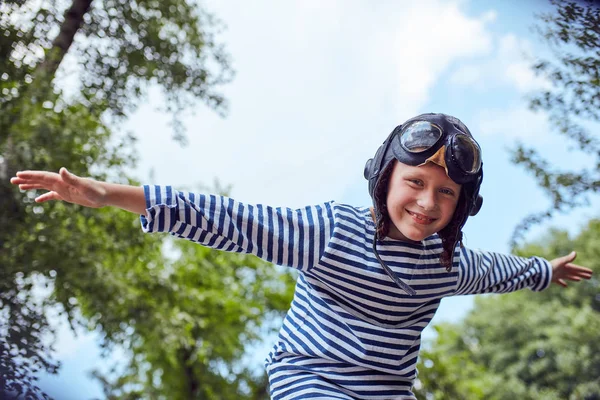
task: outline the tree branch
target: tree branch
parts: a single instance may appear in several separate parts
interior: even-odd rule
[[[64,20],[61,26],[59,33],[52,43],[52,47],[48,53],[46,59],[38,66],[38,72],[48,77],[53,77],[64,57],[67,53],[74,40],[75,35],[82,25],[84,16],[89,10],[93,0],[73,0],[71,7],[64,13]]]

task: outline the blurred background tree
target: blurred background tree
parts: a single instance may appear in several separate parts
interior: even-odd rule
[[[528,228],[550,218],[557,212],[565,212],[575,207],[588,204],[590,196],[596,194],[600,189],[600,138],[597,131],[600,120],[600,7],[596,1],[551,0],[555,11],[540,15],[536,29],[539,35],[547,44],[553,55],[550,59],[538,59],[533,66],[536,73],[551,84],[549,88],[536,93],[531,97],[530,104],[531,109],[546,112],[554,130],[564,138],[566,147],[583,153],[591,158],[589,166],[578,171],[569,171],[559,170],[533,148],[519,145],[512,151],[512,160],[533,174],[538,184],[547,194],[551,200],[550,209],[529,215],[517,226],[512,242],[513,247],[521,240]]]
[[[463,322],[456,324],[445,324],[436,327],[438,335],[431,345],[422,351],[419,363],[419,389],[416,393],[420,399],[462,398],[467,399],[573,399],[600,400],[600,344],[597,339],[600,326],[600,282],[597,276],[600,272],[600,220],[592,220],[577,237],[571,238],[564,231],[553,231],[537,242],[524,245],[518,249],[518,254],[524,256],[536,255],[551,259],[567,253],[572,249],[578,249],[577,263],[593,268],[595,275],[591,280],[572,285],[566,289],[555,285],[540,293],[524,291],[501,295],[480,296],[476,299],[475,306]]]
[[[555,11],[539,16],[537,31],[548,44],[554,55],[552,60],[537,60],[533,69],[551,83],[551,87],[533,95],[530,102],[531,109],[547,111],[552,126],[576,149],[593,159],[589,167],[576,172],[557,170],[534,149],[519,145],[512,153],[513,161],[530,171],[552,200],[550,209],[528,216],[516,229],[511,243],[516,253],[523,256],[537,255],[550,259],[566,254],[574,249],[578,251],[577,263],[592,268],[595,274],[591,281],[581,283],[565,289],[555,286],[541,293],[525,291],[500,296],[492,295],[477,298],[473,309],[462,323],[436,325],[437,338],[421,352],[416,394],[421,399],[463,398],[468,399],[600,399],[600,363],[598,339],[600,324],[600,283],[597,276],[600,272],[600,220],[593,220],[573,239],[564,231],[554,230],[536,242],[518,245],[530,227],[552,217],[556,213],[587,204],[590,197],[600,190],[600,141],[596,130],[600,119],[600,9],[596,2],[551,0]]]
[[[294,283],[288,275],[277,271],[272,265],[252,256],[222,253],[180,239],[171,242],[173,255],[159,266],[154,259],[145,265],[140,264],[132,268],[119,268],[120,274],[117,279],[120,285],[119,298],[97,295],[88,297],[82,308],[88,316],[104,307],[111,313],[92,320],[92,329],[101,329],[110,338],[109,345],[116,343],[127,349],[129,353],[127,366],[116,366],[119,373],[107,376],[94,372],[103,384],[106,399],[146,398],[167,399],[269,399],[265,374],[244,366],[243,360],[252,344],[261,342],[261,338],[277,329],[277,323],[272,326],[268,323],[288,308]]]
[[[216,39],[222,27],[217,20],[194,2],[182,0],[150,1],[100,1],[82,0],[47,2],[8,0],[0,3],[0,227],[0,357],[0,391],[32,397],[46,396],[35,384],[39,372],[56,373],[60,365],[52,356],[54,333],[48,315],[65,316],[73,328],[80,325],[101,333],[106,350],[119,346],[130,359],[127,367],[116,376],[97,374],[110,398],[137,398],[137,393],[168,394],[167,398],[266,398],[264,376],[256,376],[238,367],[246,349],[268,330],[268,318],[288,308],[292,282],[289,276],[271,265],[246,256],[219,254],[182,243],[172,246],[181,257],[175,260],[164,256],[165,237],[142,235],[135,215],[111,209],[92,210],[59,203],[36,205],[33,194],[21,193],[8,182],[17,170],[34,169],[57,171],[62,165],[81,175],[124,183],[137,183],[124,172],[136,163],[133,136],[116,128],[143,101],[150,87],[161,88],[166,98],[165,111],[173,115],[173,139],[185,145],[185,133],[180,122],[183,112],[201,101],[220,115],[226,113],[226,102],[218,89],[233,77],[227,53]]]

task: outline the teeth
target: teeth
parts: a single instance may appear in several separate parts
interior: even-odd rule
[[[431,221],[434,219],[426,217],[409,211],[411,215],[412,215],[418,219],[418,220],[425,221]]]

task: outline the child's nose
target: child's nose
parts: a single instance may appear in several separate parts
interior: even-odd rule
[[[436,199],[436,193],[432,191],[424,190],[421,193],[421,194],[417,200],[417,205],[422,208],[422,209],[427,211],[434,210],[436,207],[437,202]]]

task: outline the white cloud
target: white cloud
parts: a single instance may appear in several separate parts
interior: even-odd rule
[[[139,135],[142,158],[139,170],[143,179],[150,168],[156,169],[156,181],[180,186],[199,182],[210,183],[217,175],[223,183],[233,185],[233,196],[244,201],[296,206],[339,198],[349,183],[361,178],[364,164],[396,124],[422,111],[429,100],[431,90],[451,64],[488,54],[493,40],[485,25],[495,18],[492,12],[473,19],[465,15],[457,2],[438,1],[404,2],[327,1],[279,2],[262,0],[249,7],[242,1],[212,2],[208,5],[229,27],[223,38],[232,55],[238,75],[225,91],[231,103],[231,114],[223,121],[204,109],[188,121],[190,146],[183,150],[169,140],[165,117],[145,107],[127,125]]]
[[[513,83],[520,93],[527,93],[541,88],[550,87],[549,82],[540,77],[536,76],[531,67],[530,63],[524,61],[522,62],[514,62],[506,66],[506,78]]]
[[[533,51],[531,42],[525,39],[519,39],[513,34],[509,34],[501,37],[498,55],[498,60],[504,60],[504,64],[499,64],[504,70],[504,76],[506,81],[511,83],[522,93],[526,93],[531,91],[549,86],[549,82],[535,75],[531,67],[533,60]]]
[[[504,144],[510,145],[514,144],[516,140],[527,143],[534,143],[539,144],[545,142],[549,139],[550,126],[546,114],[539,112],[535,113],[522,106],[516,106],[506,109],[484,109],[478,113],[475,119],[475,123],[476,131],[484,137],[495,137],[504,142]]]
[[[509,32],[495,40],[495,46],[492,58],[485,58],[478,62],[468,63],[463,64],[452,73],[450,80],[454,85],[473,87],[482,90],[489,90],[503,85],[513,87],[520,93],[528,93],[537,89],[549,87],[550,83],[546,80],[535,75],[531,67],[533,63],[533,53],[531,41],[525,39],[521,39]]]
[[[382,21],[372,20],[370,26],[378,26],[373,35],[373,44],[371,57],[373,74],[379,78],[382,92],[388,87],[393,94],[390,99],[396,105],[395,110],[402,120],[412,116],[420,110],[429,99],[429,94],[442,72],[446,70],[451,63],[488,53],[491,49],[491,36],[485,29],[485,25],[490,19],[489,13],[478,19],[468,18],[460,9],[457,2],[426,1],[422,2],[402,3],[408,7],[401,8],[395,3],[376,17]]]

